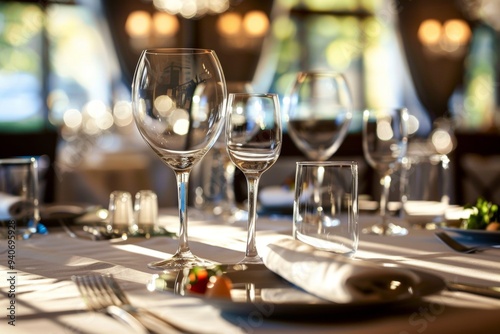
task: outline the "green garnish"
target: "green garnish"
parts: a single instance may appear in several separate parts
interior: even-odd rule
[[[499,209],[498,205],[491,202],[486,201],[485,199],[480,197],[477,201],[475,205],[467,205],[463,207],[466,209],[470,209],[471,211],[469,218],[464,222],[464,229],[486,229],[489,223],[499,221]]]

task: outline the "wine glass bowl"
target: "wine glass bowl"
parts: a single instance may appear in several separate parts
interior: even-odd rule
[[[288,93],[285,105],[285,112],[287,119],[288,133],[296,145],[309,160],[323,161],[329,159],[338,149],[347,134],[352,117],[352,104],[350,91],[346,81],[342,74],[335,72],[315,71],[317,72],[299,72]]]
[[[362,232],[366,233],[384,235],[406,235],[408,232],[406,228],[396,225],[388,220],[387,207],[392,174],[400,168],[404,158],[406,157],[408,136],[408,121],[409,115],[406,108],[388,109],[366,110],[363,113],[363,127],[362,131],[364,156],[369,165],[377,171],[380,176],[380,183],[382,188],[379,205],[379,210],[382,222],[371,226]]]
[[[221,66],[214,51],[206,49],[150,49],[142,51],[135,72],[132,85],[132,103],[135,122],[140,133],[145,141],[152,149],[175,173],[177,181],[180,224],[179,241],[179,248],[172,258],[150,263],[148,267],[156,269],[180,269],[188,267],[206,265],[210,263],[192,254],[188,245],[187,222],[187,197],[189,176],[192,169],[204,156],[217,140],[223,128],[227,93],[225,81]]]
[[[282,128],[278,96],[274,94],[242,93],[229,93],[225,129],[227,150],[231,160],[245,175],[248,185],[248,230],[246,250],[244,259],[238,263],[243,264],[253,264],[262,263],[262,260],[258,254],[255,240],[257,195],[260,176],[274,164],[279,156],[282,144]]]

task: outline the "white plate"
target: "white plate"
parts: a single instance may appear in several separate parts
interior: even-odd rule
[[[208,298],[203,295],[190,293],[186,295],[202,298],[208,303],[218,308],[223,312],[248,316],[257,315],[265,318],[306,316],[323,316],[333,319],[337,315],[346,316],[346,312],[352,315],[354,311],[368,310],[372,313],[362,312],[358,314],[372,314],[383,305],[385,313],[390,306],[400,307],[404,305],[412,305],[423,297],[436,293],[445,288],[445,283],[440,277],[421,271],[412,270],[420,279],[411,296],[406,297],[396,301],[384,302],[362,302],[338,304],[330,302],[307,293],[300,289],[295,287],[269,270],[263,265],[253,265],[244,270],[233,271],[229,270],[225,273],[232,281],[231,299],[215,298]],[[172,293],[182,294],[187,292],[174,291],[174,287],[179,288],[179,277],[173,273],[160,275],[160,280],[157,274],[151,284],[157,288]]]

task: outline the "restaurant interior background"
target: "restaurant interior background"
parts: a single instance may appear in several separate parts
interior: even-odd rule
[[[45,201],[100,204],[106,207],[110,191],[151,189],[157,192],[160,206],[176,206],[175,181],[172,171],[155,156],[140,137],[132,119],[129,88],[136,62],[142,49],[150,47],[197,47],[214,49],[219,57],[230,89],[249,83],[254,91],[278,93],[281,99],[285,98],[287,87],[298,70],[330,69],[342,72],[346,75],[353,97],[355,114],[348,136],[332,160],[354,159],[361,163],[362,179],[360,193],[373,195],[371,183],[366,181],[372,172],[363,160],[360,134],[362,109],[384,106],[406,106],[414,117],[412,141],[442,130],[438,138],[442,152],[450,155],[455,179],[451,202],[462,204],[472,201],[480,194],[500,203],[500,89],[499,80],[500,2],[496,0],[335,0],[143,0],[101,1],[42,0],[38,1],[0,1],[0,157],[16,155],[45,155]],[[282,153],[276,166],[263,175],[262,185],[278,184],[294,173],[293,161],[305,159],[285,134]]]

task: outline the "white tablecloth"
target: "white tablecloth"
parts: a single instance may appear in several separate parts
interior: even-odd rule
[[[492,333],[500,331],[500,300],[463,293],[446,291],[427,297],[416,309],[385,313],[379,309],[373,314],[332,315],[326,319],[307,319],[298,313],[288,320],[269,318],[262,314],[234,315],[223,313],[198,298],[177,296],[168,293],[150,292],[146,289],[147,282],[156,271],[147,268],[147,262],[173,254],[177,247],[177,240],[163,237],[149,239],[133,238],[126,241],[92,241],[71,238],[63,232],[54,231],[46,236],[36,236],[29,240],[17,241],[13,267],[9,268],[6,240],[0,240],[0,329],[0,333],[127,333],[130,329],[103,314],[87,312],[76,287],[71,280],[71,275],[95,273],[112,273],[134,304],[147,307],[165,317],[199,333],[411,333]],[[386,237],[361,235],[357,257],[419,268],[437,274],[450,281],[500,285],[500,250],[493,250],[471,255],[464,255],[453,252],[433,236],[432,231],[412,229],[409,235],[404,237]],[[225,224],[209,219],[191,209],[189,228],[190,245],[193,252],[211,260],[223,263],[234,263],[242,258],[245,245],[246,223]],[[291,234],[291,220],[260,217],[258,221],[257,243],[261,246],[280,236]],[[165,214],[160,218],[163,224],[173,231],[177,230],[177,217]],[[15,305],[15,327],[9,324],[10,304]],[[362,223],[368,223],[373,219],[363,216]],[[15,275],[15,288],[11,288],[11,277]]]

